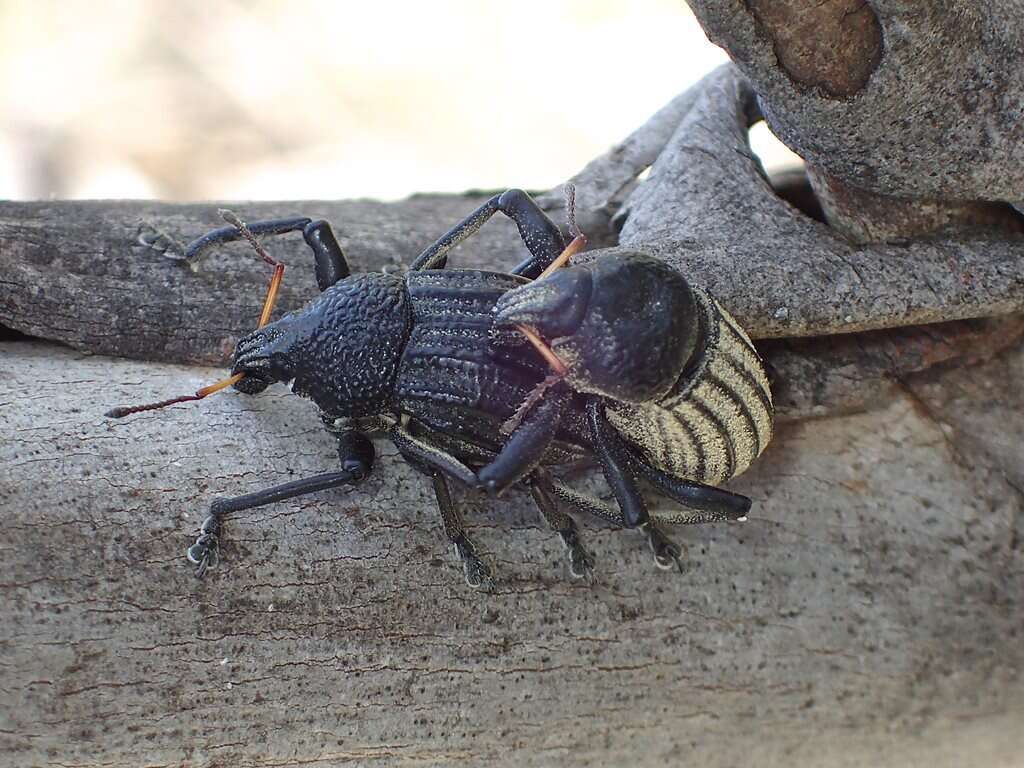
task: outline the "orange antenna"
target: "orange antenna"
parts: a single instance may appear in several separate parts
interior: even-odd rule
[[[569,371],[568,367],[541,338],[533,329],[524,325],[518,324],[514,327],[521,332],[541,355],[553,371],[530,392],[514,414],[501,425],[500,432],[505,435],[509,435],[517,428],[531,408],[539,402],[547,390],[562,380]]]
[[[584,249],[587,243],[586,237],[582,233],[575,236],[575,237],[556,258],[536,279],[540,280],[563,266],[570,258]]]
[[[263,327],[268,323],[277,298],[279,287],[282,282],[285,268],[283,263],[277,261],[269,255],[243,221],[235,213],[222,208],[219,212],[224,220],[236,227],[264,261],[275,268],[271,279],[258,323],[257,328]],[[178,403],[200,400],[235,384],[244,378],[246,374],[238,373],[199,389],[195,393],[149,404],[117,407],[110,410],[105,415],[112,418],[121,418],[136,413],[159,409]]]
[[[552,372],[530,392],[514,414],[502,424],[500,430],[502,434],[509,435],[517,428],[531,408],[542,399],[547,390],[562,380],[569,373],[569,367],[560,359],[546,342],[529,326],[516,324],[516,329],[522,333],[543,358],[550,368]],[[564,186],[568,227],[574,238],[535,280],[540,280],[554,272],[568,262],[571,257],[580,252],[586,247],[587,240],[577,224],[575,213],[575,186],[569,183]]]
[[[568,367],[539,336],[533,329],[525,325],[517,324],[515,327],[522,333],[542,356],[557,376],[564,377],[568,372]]]

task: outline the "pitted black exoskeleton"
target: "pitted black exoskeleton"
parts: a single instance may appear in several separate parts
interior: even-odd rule
[[[451,480],[496,494],[521,483],[568,549],[571,574],[584,577],[594,566],[572,519],[558,503],[646,533],[659,567],[678,565],[680,552],[659,525],[745,519],[751,500],[714,487],[745,469],[767,444],[772,432],[772,399],[759,357],[745,334],[717,303],[659,260],[624,248],[580,256],[575,263],[536,279],[567,247],[560,231],[524,191],[510,190],[487,201],[418,256],[405,274],[352,273],[328,223],[301,218],[250,223],[256,236],[301,231],[314,255],[320,296],[305,307],[240,339],[232,371],[246,376],[234,386],[251,395],[278,381],[316,402],[326,427],[337,436],[341,469],[239,497],[215,500],[189,555],[200,575],[216,561],[223,517],[227,513],[361,480],[371,469],[374,453],[367,434],[386,434],[404,458],[431,479],[446,533],[461,558],[468,583],[476,587],[490,580],[490,573],[466,534],[449,486]],[[498,210],[514,220],[530,255],[509,273],[445,268],[449,250],[479,229]],[[596,458],[617,502],[617,509],[577,492],[553,476],[549,468],[585,457]],[[224,227],[191,243],[184,258],[194,262],[208,246],[239,238],[238,227]],[[648,509],[639,483],[646,482],[676,503],[671,509]]]

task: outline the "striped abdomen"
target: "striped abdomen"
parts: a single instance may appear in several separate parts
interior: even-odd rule
[[[747,336],[726,311],[703,292],[694,289],[702,309],[705,344],[703,352],[684,372],[675,388],[664,398],[653,403],[634,404],[619,402],[607,404],[607,418],[621,434],[644,453],[654,466],[673,475],[712,485],[717,485],[746,470],[768,443],[772,434],[773,408],[770,390],[763,364]]]

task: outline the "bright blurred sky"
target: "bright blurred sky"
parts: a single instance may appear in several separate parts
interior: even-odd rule
[[[682,0],[517,0],[514,4],[455,0],[436,2],[285,0],[0,0],[0,198],[154,197],[172,199],[398,198],[413,192],[509,187],[546,188],[556,185],[627,134],[672,97],[726,58],[704,35]]]

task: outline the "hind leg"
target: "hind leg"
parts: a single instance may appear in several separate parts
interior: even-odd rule
[[[637,527],[644,536],[652,552],[656,566],[662,569],[670,569],[675,567],[681,574],[684,570],[681,559],[684,550],[663,531],[662,526],[649,519]],[[588,495],[579,492],[559,482],[552,482],[551,489],[557,498],[581,512],[603,519],[619,527],[627,527],[621,512]]]
[[[572,517],[559,510],[555,498],[556,492],[551,479],[545,470],[537,470],[526,480],[533,499],[545,520],[558,534],[568,553],[570,574],[576,578],[588,578],[592,575],[594,567],[594,557],[583,545],[580,539],[577,526]]]
[[[638,484],[634,468],[628,456],[623,453],[619,444],[615,439],[615,430],[607,421],[602,403],[597,397],[589,397],[585,407],[586,417],[592,449],[600,464],[603,473],[615,497],[622,514],[622,525],[631,528],[641,526],[649,520],[649,513]]]
[[[659,520],[673,524],[697,524],[711,522],[744,521],[753,501],[748,497],[715,487],[671,475],[655,467],[610,426],[605,437],[617,446],[618,453],[631,467],[636,474],[649,482],[662,493],[685,507],[673,516],[658,514]]]

